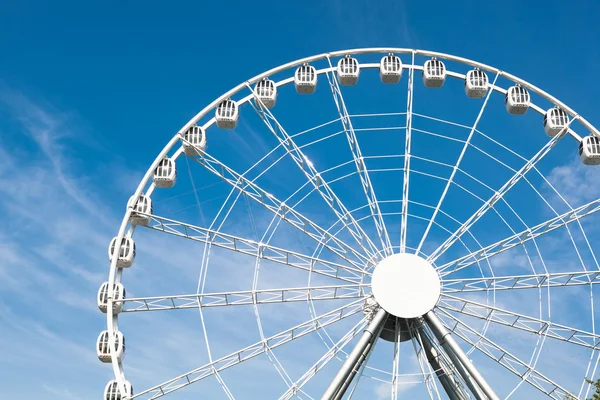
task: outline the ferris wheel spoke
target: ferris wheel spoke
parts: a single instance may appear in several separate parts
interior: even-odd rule
[[[332,71],[326,74],[328,79],[334,101],[339,114],[340,118],[353,158],[368,204],[379,237],[382,245],[382,248],[389,256],[392,252],[392,247],[385,223],[370,178],[350,117],[337,78]],[[333,71],[333,66],[328,56],[328,62]]]
[[[503,252],[513,248],[545,234],[566,226],[600,210],[600,199],[597,199],[561,215],[555,217],[530,228],[499,241],[474,252],[442,265],[438,267],[438,271],[442,277],[458,271]]]
[[[366,294],[367,285],[342,285],[338,286],[318,286],[299,288],[269,289],[228,292],[192,294],[182,295],[127,298],[122,300],[116,300],[115,303],[123,303],[123,308],[122,312],[136,312],[181,309],[216,307],[243,305],[283,303],[313,300],[331,300],[364,298]]]
[[[200,157],[195,157],[194,160],[238,190],[270,211],[300,231],[304,233],[312,239],[319,243],[323,243],[326,248],[342,258],[357,269],[363,269],[368,260],[364,254],[333,235],[308,218],[278,199],[273,195],[267,192],[252,181],[225,165],[209,154],[205,153]]]
[[[184,374],[153,387],[131,397],[131,399],[140,397],[154,399],[175,391],[253,358],[285,344],[333,324],[341,320],[362,312],[364,300],[358,300],[324,314],[291,328],[269,337],[256,343]]]
[[[501,365],[506,369],[517,376],[524,381],[553,399],[562,400],[574,395],[565,389],[539,372],[533,367],[524,362],[501,347],[445,310],[438,307],[439,312],[452,321],[453,327],[443,321],[447,329],[455,334],[467,343]],[[471,340],[470,336],[474,335],[477,339],[475,341]]]
[[[544,287],[560,287],[588,285],[600,283],[600,271],[585,271],[581,272],[547,273],[538,274],[507,276],[445,280],[442,281],[442,292],[446,294],[453,293],[478,292],[500,290],[525,289],[536,289]]]
[[[567,129],[563,129],[562,133],[553,137],[519,170],[497,191],[463,224],[427,258],[429,262],[433,262],[445,252],[449,248],[485,214],[490,209],[517,183],[541,160],[545,157],[564,135]],[[577,118],[573,118],[570,122],[571,123]]]
[[[600,335],[559,324],[520,314],[488,305],[446,294],[442,294],[440,301],[437,306],[447,311],[451,311],[525,331],[538,335],[542,335],[569,343],[593,349],[597,349],[600,344]]]
[[[350,342],[360,333],[361,333],[366,324],[366,318],[364,318],[347,332],[345,336],[328,349],[328,351],[314,364],[278,399],[281,400],[288,400],[294,397],[302,388],[305,385],[343,349]]]
[[[439,211],[450,187],[453,182],[455,175],[458,170],[467,149],[475,132],[488,103],[489,98],[494,91],[489,89],[474,123],[470,129],[470,132],[468,137],[464,144],[461,152],[456,163],[453,168],[450,176],[447,181],[446,185],[429,222],[417,248],[417,254],[421,249],[428,235],[434,221]],[[494,87],[500,73],[497,73],[490,87]]]
[[[411,138],[412,120],[413,116],[412,112],[413,104],[414,74],[415,54],[413,51],[411,65],[413,66],[409,71],[408,85],[407,102],[406,125],[405,151],[404,156],[403,181],[402,208],[400,234],[400,252],[404,253],[406,249],[407,225],[408,221],[409,189],[410,167],[411,149]]]
[[[377,252],[377,248],[363,229],[349,212],[342,202],[316,168],[310,160],[303,152],[267,107],[256,107],[251,103],[256,112],[267,127],[285,149],[307,179],[321,196],[330,208],[343,223],[347,230],[367,255],[370,256]]]
[[[355,284],[361,281],[364,276],[371,274],[363,270],[302,254],[266,244],[213,230],[150,214],[141,214],[151,219],[146,228],[208,244],[233,251],[301,269]]]

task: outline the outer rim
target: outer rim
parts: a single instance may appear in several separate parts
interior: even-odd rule
[[[392,53],[397,54],[410,54],[416,56],[435,57],[439,59],[457,62],[477,68],[503,77],[522,86],[566,111],[573,118],[578,118],[579,122],[594,135],[600,137],[600,131],[564,103],[543,90],[516,76],[491,66],[465,58],[443,53],[425,50],[402,48],[384,47],[386,48],[364,48],[343,50],[315,55],[293,61],[279,66],[262,73],[236,86],[214,100],[192,118],[174,135],[157,156],[146,172],[133,195],[139,198],[158,164],[180,139],[181,135],[217,106],[221,102],[262,79],[274,74],[303,64],[333,57],[343,57],[347,55]],[[117,359],[114,341],[110,341],[111,361],[115,377],[124,399],[128,398],[125,383],[125,378],[121,362]],[[118,232],[117,243],[121,243],[123,236],[132,237],[135,227],[129,224],[132,208],[128,206],[125,213]],[[106,315],[107,319],[107,330],[111,332],[118,329],[118,315],[113,313],[112,298],[109,296]],[[123,268],[116,268],[117,257],[113,257],[110,267],[108,284],[110,289],[115,282],[120,282]],[[464,79],[465,75],[447,71],[448,76]],[[374,68],[379,67],[379,63],[373,64],[360,64],[361,68]],[[402,65],[407,69],[422,70],[422,66],[410,65]],[[488,82],[490,88],[504,94],[505,89],[493,86]],[[333,67],[317,71],[319,75],[337,68]],[[289,78],[275,85],[289,84],[294,78]],[[530,106],[541,114],[545,111],[533,104]],[[577,134],[569,130],[570,134],[580,142],[581,138]],[[153,183],[145,194],[150,195],[155,187]],[[247,102],[253,95],[244,98],[243,103]],[[205,125],[210,126],[214,122],[214,118]],[[176,153],[178,157],[182,152],[181,147]]]

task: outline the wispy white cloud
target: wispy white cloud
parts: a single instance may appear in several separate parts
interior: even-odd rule
[[[95,169],[88,163],[104,155],[93,151],[86,152],[85,159],[73,151],[75,147],[85,147],[86,133],[81,130],[74,116],[12,90],[3,90],[0,99],[0,109],[10,122],[5,124],[0,146],[2,175],[10,178],[10,184],[3,184],[1,189],[0,208],[6,217],[0,231],[2,237],[0,272],[4,284],[0,291],[2,327],[0,333],[4,339],[19,346],[5,349],[5,360],[11,364],[11,373],[27,375],[34,371],[36,376],[45,377],[43,382],[34,382],[26,390],[8,387],[6,393],[23,396],[86,399],[101,393],[110,373],[96,358],[94,347],[96,337],[104,325],[104,318],[95,305],[95,293],[106,276],[108,266],[106,247],[118,224],[119,207],[114,207],[114,197],[123,197],[122,188],[101,192],[94,189],[91,174]],[[79,382],[65,387],[65,382]]]
[[[584,204],[600,197],[600,175],[595,167],[585,166],[578,157],[566,164],[553,168],[548,176],[548,180],[569,203],[574,207]]]
[[[92,183],[96,178],[88,164],[99,157],[90,149],[83,160],[73,153],[73,141],[80,147],[85,141],[86,134],[80,130],[73,116],[14,91],[7,91],[0,98],[0,110],[13,120],[10,129],[0,140],[0,171],[11,178],[11,184],[0,187],[0,208],[8,217],[0,230],[0,276],[5,284],[0,290],[0,337],[19,346],[6,349],[3,359],[11,365],[11,373],[25,375],[33,371],[44,380],[35,381],[25,393],[22,385],[5,388],[5,395],[83,399],[99,396],[113,371],[98,361],[95,352],[95,338],[105,326],[105,317],[97,309],[95,302],[96,291],[109,272],[106,248],[118,225],[121,208],[115,198],[127,198],[122,191],[127,184],[95,190]],[[207,362],[198,312],[149,313],[141,316],[128,315],[120,317],[120,328],[128,339],[126,372],[139,391]],[[125,284],[130,295],[188,294],[194,292],[203,248],[200,244],[154,232],[139,231],[138,261],[125,275]],[[241,311],[229,310],[210,320],[209,335],[214,353],[219,356],[260,340],[252,308]],[[222,251],[211,256],[211,278],[222,283],[224,289],[250,288],[254,257],[232,255]],[[310,318],[308,311],[291,304],[287,309],[266,313],[263,322],[268,332],[277,332]],[[261,285],[277,285],[286,266],[263,266],[274,273],[262,275]],[[117,177],[130,170],[125,165],[122,170],[112,171]],[[319,347],[314,351],[304,353],[307,358],[323,350]],[[294,364],[284,357],[281,361],[286,365]],[[275,370],[269,366],[274,379],[278,379]],[[232,328],[231,321],[237,321],[237,325]],[[66,381],[75,383],[65,386]]]
[[[35,142],[39,150],[45,157],[51,169],[53,178],[49,183],[54,185],[59,184],[71,200],[91,215],[99,217],[102,215],[102,207],[85,196],[81,187],[81,180],[86,178],[80,174],[76,179],[68,170],[82,168],[81,159],[77,164],[68,146],[69,141],[74,142],[81,142],[80,133],[73,123],[73,117],[68,114],[55,109],[51,105],[34,102],[22,93],[4,87],[0,96],[0,102],[19,124],[19,132]],[[43,195],[46,191],[41,191],[39,187],[35,186],[29,188]],[[23,168],[22,162],[17,167]]]
[[[79,400],[82,398],[74,394],[67,388],[61,388],[61,389],[45,384],[42,385],[42,386],[44,390],[45,390],[50,394],[56,397],[57,398],[59,398],[67,400]]]

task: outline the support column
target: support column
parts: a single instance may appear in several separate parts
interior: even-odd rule
[[[388,315],[386,311],[381,307],[376,311],[372,320],[364,331],[361,337],[323,395],[321,400],[332,400],[341,399],[351,382],[356,373],[373,347],[374,342],[377,338],[381,330]]]
[[[372,349],[378,337],[375,337],[367,346],[361,355],[358,361],[344,382],[338,390],[336,394],[332,400],[341,400],[346,391],[352,382],[354,378],[360,369],[361,365],[365,360]]]
[[[444,370],[438,359],[440,356],[434,348],[429,338],[425,333],[422,328],[417,328],[419,331],[419,335],[426,357],[437,376],[441,384],[448,396],[451,400],[465,400],[458,396],[456,387]]]
[[[440,344],[446,352],[465,381],[469,385],[473,383],[471,379],[478,385],[481,390],[489,400],[500,400],[491,387],[475,367],[450,334],[450,333],[443,325],[441,321],[433,311],[429,311],[424,317],[430,328],[438,340]],[[472,393],[477,397],[477,387]]]

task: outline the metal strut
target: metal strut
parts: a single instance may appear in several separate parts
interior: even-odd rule
[[[357,343],[323,395],[321,400],[337,400],[341,399],[355,376],[361,365],[367,357],[379,335],[380,332],[383,327],[388,315],[384,309],[380,307],[375,313],[373,318],[365,330]]]
[[[451,400],[465,400],[465,398],[460,395],[455,383],[446,372],[442,365],[442,361],[441,356],[434,347],[431,341],[422,326],[419,325],[417,333],[428,361],[435,372],[442,386],[450,399]]]
[[[491,387],[475,367],[471,361],[459,346],[449,332],[443,325],[441,321],[433,311],[429,311],[424,317],[428,325],[447,354],[461,376],[465,382],[469,387],[477,399],[483,399],[481,392],[490,400],[499,400],[499,398]]]

